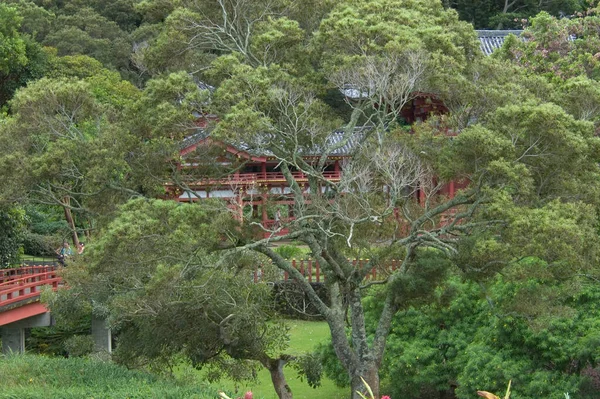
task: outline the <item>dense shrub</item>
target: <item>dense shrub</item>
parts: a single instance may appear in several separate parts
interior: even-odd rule
[[[59,246],[60,242],[56,237],[43,235],[35,233],[30,232],[26,232],[23,237],[23,246],[25,254],[36,256],[49,256],[53,257],[55,254],[55,249]]]
[[[457,278],[452,278],[438,290],[436,302],[419,308],[412,308],[399,313],[394,320],[392,333],[389,338],[383,370],[391,385],[392,395],[409,399],[437,397],[454,393],[458,399],[472,398],[475,391],[483,389],[502,393],[508,380],[513,380],[513,399],[540,397],[551,399],[564,399],[564,393],[569,392],[572,397],[591,399],[597,397],[597,391],[590,396],[583,387],[592,384],[591,374],[600,353],[600,336],[597,332],[600,325],[600,315],[596,306],[600,291],[592,286],[577,295],[565,290],[562,298],[555,307],[548,306],[542,318],[535,316],[536,299],[520,297],[518,285],[500,279],[490,282],[484,291],[477,283],[461,281]],[[537,292],[544,292],[543,287],[532,280],[526,283]],[[519,297],[516,307],[510,301]]]
[[[74,335],[66,340],[64,343],[64,347],[70,358],[71,357],[79,357],[88,355],[92,353],[94,349],[94,342],[92,336],[88,335]]]
[[[402,310],[394,318],[381,371],[382,380],[393,397],[409,399],[450,398],[471,399],[475,392],[482,389],[493,392],[505,392],[507,381],[512,380],[512,399],[544,398],[549,399],[564,399],[567,391],[573,399],[597,399],[600,386],[600,311],[597,306],[600,296],[600,286],[585,284],[579,293],[571,290],[578,285],[553,285],[556,302],[536,302],[535,291],[545,296],[548,292],[535,278],[519,285],[499,278],[484,285],[451,277],[439,287],[431,303]],[[325,374],[342,387],[348,383],[347,375],[339,363],[331,345],[322,345],[319,350]],[[369,328],[374,326],[382,304],[374,295],[364,301]],[[544,316],[536,316],[538,306],[544,306]],[[531,294],[525,298],[519,292],[526,288]]]

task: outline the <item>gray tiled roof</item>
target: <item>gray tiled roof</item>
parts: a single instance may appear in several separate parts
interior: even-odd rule
[[[502,46],[506,37],[510,34],[513,34],[519,37],[523,31],[521,30],[476,30],[480,41],[480,48],[482,52],[486,55],[491,55],[493,51]]]
[[[332,151],[329,155],[334,156],[343,156],[351,154],[354,149],[359,145],[367,127],[357,127],[349,140],[342,146]],[[326,148],[336,144],[344,139],[344,132],[340,130],[333,132],[327,137],[323,146],[317,145],[311,148],[304,148],[305,155],[310,156],[321,155]],[[270,156],[274,154],[267,149],[269,143],[268,137],[265,143],[259,143],[252,145],[245,143],[227,143],[242,151],[245,151],[254,155],[263,156]],[[185,149],[209,137],[211,131],[199,128],[194,134],[187,137],[180,143],[180,149]]]

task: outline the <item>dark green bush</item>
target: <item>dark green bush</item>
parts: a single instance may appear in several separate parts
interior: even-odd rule
[[[24,234],[23,241],[24,252],[29,255],[38,256],[49,256],[53,257],[55,254],[55,250],[58,246],[60,242],[56,237],[38,234],[36,233],[28,232]]]

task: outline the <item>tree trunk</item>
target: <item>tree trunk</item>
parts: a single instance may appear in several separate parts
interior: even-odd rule
[[[70,203],[70,199],[68,196],[63,199],[63,207],[66,221],[72,233],[73,243],[75,250],[76,251],[79,246],[79,241],[78,236],[73,217],[71,211],[69,207]]]
[[[268,358],[261,361],[265,367],[269,370],[273,386],[277,394],[279,399],[293,399],[293,395],[291,389],[287,383],[284,375],[283,368],[289,359],[282,357],[275,359]]]
[[[366,386],[363,382],[362,379],[367,383],[373,394],[374,399],[380,399],[379,388],[380,383],[377,365],[371,364],[361,366],[362,372],[354,374],[351,379],[352,394],[351,399],[362,399],[358,392],[362,393],[366,397],[370,399],[371,397]]]

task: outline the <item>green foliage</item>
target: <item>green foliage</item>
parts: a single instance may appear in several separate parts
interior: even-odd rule
[[[25,224],[25,212],[22,208],[14,206],[2,206],[0,209],[0,238],[0,268],[8,268],[18,263],[22,254],[22,242]]]
[[[4,399],[23,398],[35,399],[52,398],[79,399],[85,397],[100,397],[108,399],[137,398],[203,399],[214,397],[214,392],[206,388],[200,387],[196,384],[185,384],[172,380],[162,379],[150,374],[141,372],[128,370],[124,367],[91,359],[75,358],[66,359],[27,355],[18,356],[0,357],[0,377],[4,383],[0,398]]]
[[[0,30],[0,73],[7,73],[10,69],[20,65],[25,65],[27,62],[25,43],[23,39],[18,32],[22,19],[18,14],[16,9],[8,6],[5,3],[0,6],[0,19],[2,28]]]
[[[534,16],[542,11],[546,11],[557,17],[567,15],[571,15],[578,11],[582,11],[587,8],[591,8],[591,2],[572,0],[545,1],[519,0],[508,3],[509,2],[494,0],[444,0],[443,2],[446,6],[454,8],[458,13],[462,20],[472,23],[476,29],[522,29],[527,22],[527,19]]]
[[[24,253],[28,255],[39,256],[49,256],[54,257],[55,253],[54,251],[59,247],[61,241],[58,237],[54,236],[50,236],[38,234],[27,231],[23,236],[23,249]]]
[[[308,385],[312,388],[317,388],[321,386],[321,382],[323,371],[322,364],[320,360],[320,356],[315,353],[308,353],[299,357],[294,361],[293,365],[298,371],[299,376],[302,378],[306,378]]]
[[[456,381],[458,398],[470,398],[476,390],[503,391],[507,380],[513,379],[513,398],[545,397],[560,399],[564,392],[576,393],[587,378],[582,374],[586,364],[595,365],[597,346],[595,330],[598,318],[593,299],[599,293],[596,286],[589,286],[580,294],[574,295],[569,285],[563,287],[561,303],[571,308],[569,312],[553,310],[552,315],[545,314],[544,321],[532,322],[531,313],[525,314],[528,305],[522,303],[524,297],[536,295],[535,290],[544,289],[540,279],[529,290],[525,284],[516,284],[497,279],[486,287],[452,278],[437,290],[435,301],[425,307],[408,309],[397,314],[389,341],[384,369],[394,396],[413,398],[438,395],[453,388],[449,382]]]
[[[126,68],[131,46],[125,33],[113,22],[103,17],[90,8],[82,8],[72,15],[59,15],[55,22],[56,28],[46,36],[44,44],[57,48],[59,55],[72,55],[83,54],[91,56],[102,62],[105,66],[120,69]]]
[[[88,355],[93,353],[94,347],[94,343],[93,338],[89,335],[74,335],[65,340],[64,344],[64,348],[69,357],[80,357]]]
[[[285,259],[300,259],[307,255],[307,249],[292,245],[281,245],[274,250]]]
[[[341,388],[350,386],[350,379],[345,369],[337,358],[333,345],[321,343],[317,348],[315,352],[319,359],[322,366],[321,366],[325,375],[333,381],[336,386]]]
[[[527,41],[512,40],[507,42],[498,56],[512,61],[538,74],[545,76],[549,79],[558,82],[579,76],[585,76],[596,81],[600,76],[599,62],[596,55],[600,37],[597,29],[600,23],[600,19],[594,10],[584,17],[572,18],[556,18],[543,11],[532,19],[530,25],[523,35]]]
[[[41,78],[48,68],[48,55],[37,42],[30,37],[19,32],[23,18],[19,14],[17,8],[4,4],[0,4],[0,45],[0,107],[4,106],[18,88],[25,85],[28,81]]]
[[[264,361],[265,356],[277,356],[287,345],[286,327],[272,319],[270,304],[270,288],[266,285],[253,283],[248,270],[243,270],[244,255],[220,260],[210,252],[220,247],[220,235],[229,227],[234,228],[233,221],[208,202],[201,204],[182,204],[172,201],[148,200],[132,200],[122,207],[119,214],[86,251],[85,264],[72,264],[63,274],[71,289],[50,299],[50,306],[59,319],[67,320],[89,310],[76,303],[93,303],[92,313],[108,319],[111,326],[120,336],[115,356],[117,360],[130,366],[151,365],[160,368],[170,367],[173,362],[184,359],[197,367],[207,366],[219,372],[212,376],[228,375],[235,379],[250,378],[257,361]]]

